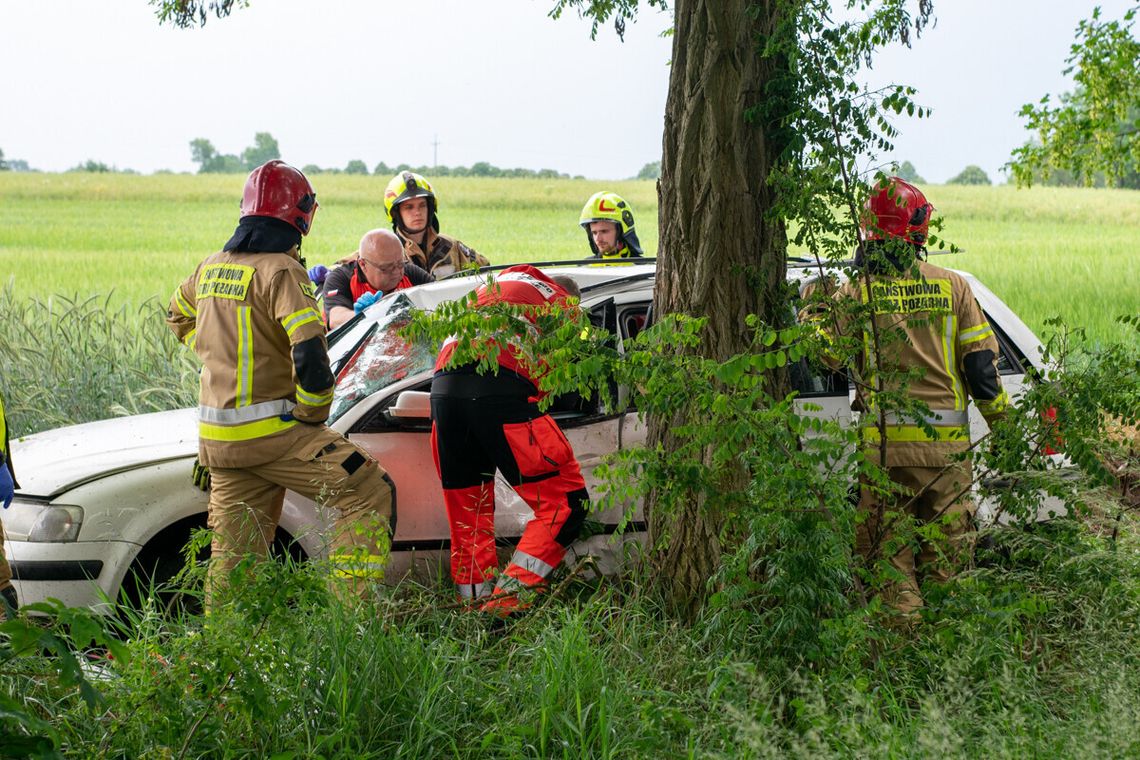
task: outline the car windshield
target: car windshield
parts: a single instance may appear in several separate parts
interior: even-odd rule
[[[426,342],[411,343],[398,334],[399,329],[409,323],[415,305],[401,294],[396,296],[376,322],[368,326],[338,367],[334,398],[328,423],[333,423],[363,400],[378,391],[411,376],[429,372],[434,365],[435,353]]]

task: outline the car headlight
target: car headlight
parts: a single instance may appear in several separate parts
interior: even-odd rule
[[[77,506],[48,504],[24,501],[17,497],[8,509],[0,512],[0,518],[7,538],[16,541],[39,542],[72,542],[77,540],[82,522],[83,512],[82,508]]]

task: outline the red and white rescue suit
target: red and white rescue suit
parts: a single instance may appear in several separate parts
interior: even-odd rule
[[[537,403],[542,395],[535,380],[543,369],[525,365],[517,348],[507,344],[499,354],[497,373],[477,375],[474,363],[448,368],[457,340],[449,338],[438,355],[431,393],[432,443],[450,525],[451,543],[451,571],[460,599],[473,601],[494,594],[484,609],[506,613],[522,606],[513,593],[526,588],[541,587],[580,533],[586,512],[587,489],[570,443],[551,416],[540,412]],[[476,309],[496,302],[521,305],[568,307],[566,291],[536,268],[524,265],[503,270],[492,285],[478,288]],[[494,528],[496,468],[534,512],[508,565],[499,573]]]

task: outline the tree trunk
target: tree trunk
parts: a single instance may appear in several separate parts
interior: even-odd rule
[[[782,219],[770,218],[776,191],[767,181],[782,150],[778,114],[782,110],[767,93],[777,89],[788,67],[785,55],[762,55],[763,42],[780,33],[787,0],[679,0],[675,5],[673,57],[665,117],[662,175],[658,185],[660,244],[654,308],[658,314],[678,313],[709,318],[700,350],[705,357],[723,360],[748,348],[751,335],[744,318],[755,313],[771,325],[787,322],[785,286],[787,239]],[[658,510],[652,495],[647,509],[651,539],[667,539],[654,559],[659,579],[678,608],[691,614],[702,605],[722,550],[723,517],[695,497],[679,510]],[[649,419],[650,445],[673,446],[670,430],[677,420]],[[767,115],[757,123],[747,116],[762,110]]]

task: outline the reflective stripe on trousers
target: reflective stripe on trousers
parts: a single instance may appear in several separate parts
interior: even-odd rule
[[[546,562],[523,551],[516,551],[496,586],[496,593],[521,590],[536,585],[548,577],[555,568]],[[522,571],[523,578],[518,577],[518,570]]]
[[[388,560],[388,555],[355,553],[331,553],[329,557],[334,576],[340,578],[364,578],[382,580],[384,576],[384,570]]]
[[[480,599],[491,595],[494,589],[494,580],[485,580],[481,582],[473,584],[456,584],[457,595],[463,600],[469,600]]]

